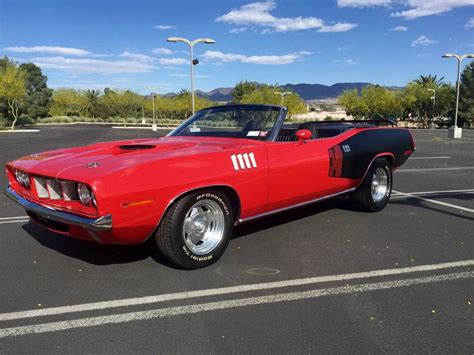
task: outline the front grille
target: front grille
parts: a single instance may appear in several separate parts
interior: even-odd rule
[[[77,184],[73,182],[63,182],[61,186],[62,186],[63,195],[65,200],[79,200],[79,198],[77,188]]]
[[[47,183],[48,191],[50,199],[54,200],[58,200],[62,199],[62,193],[61,184],[56,180],[51,179],[47,179]]]
[[[61,200],[71,201],[72,200],[79,200],[77,189],[77,185],[75,182],[63,181],[59,181],[55,179],[51,178],[47,178],[35,176],[34,175],[33,179],[36,191],[38,197],[42,199]]]
[[[46,182],[46,179],[37,177],[33,177],[33,179],[37,193],[39,198],[48,198],[49,196],[48,190]]]

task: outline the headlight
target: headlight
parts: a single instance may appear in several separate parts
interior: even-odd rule
[[[28,189],[30,189],[30,182],[29,175],[26,173],[20,170],[15,170],[15,176],[18,183],[24,187]]]
[[[82,204],[86,206],[91,206],[91,204],[97,205],[96,204],[96,202],[95,197],[93,193],[87,184],[79,183],[77,189],[79,198]]]

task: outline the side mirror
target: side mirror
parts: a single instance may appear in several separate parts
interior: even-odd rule
[[[310,130],[306,129],[301,129],[296,132],[296,137],[298,141],[305,141],[311,139],[312,135],[312,133]]]

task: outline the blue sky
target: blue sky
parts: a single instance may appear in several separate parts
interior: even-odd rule
[[[40,66],[48,76],[50,86],[54,87],[134,89],[143,93],[153,91],[163,93],[189,87],[188,47],[181,43],[166,43],[167,36],[180,36],[192,39],[206,37],[217,40],[214,45],[198,44],[195,48],[195,55],[201,62],[196,67],[196,87],[206,91],[222,86],[232,86],[241,79],[269,83],[317,83],[328,84],[360,81],[400,86],[421,74],[436,74],[455,82],[456,68],[454,60],[441,59],[441,55],[446,52],[474,53],[474,0],[276,0],[272,1],[202,0],[187,1],[177,0],[131,1],[93,0],[0,0],[0,55],[8,55],[20,62],[31,61]]]

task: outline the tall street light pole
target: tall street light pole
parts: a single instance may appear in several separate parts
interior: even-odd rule
[[[157,126],[155,120],[155,104],[156,94],[154,93],[151,94],[152,100],[152,113],[153,111],[152,120],[152,130],[155,131],[157,130]]]
[[[194,116],[195,110],[195,106],[194,83],[194,65],[197,65],[199,63],[197,59],[195,61],[193,54],[193,48],[196,43],[215,44],[215,40],[208,38],[201,38],[191,41],[185,38],[179,37],[170,37],[166,40],[169,42],[181,42],[185,43],[189,46],[190,52],[190,65],[191,85],[192,107],[192,113]]]
[[[442,55],[443,58],[454,58],[456,59],[458,63],[457,76],[457,88],[456,101],[455,118],[453,134],[452,138],[461,138],[462,134],[462,128],[458,129],[457,125],[458,111],[459,104],[460,86],[460,79],[461,63],[463,59],[468,58],[474,58],[474,54],[468,54],[460,55],[449,53]]]
[[[281,97],[281,106],[284,106],[284,98],[287,94],[288,95],[292,94],[292,92],[274,92],[275,95],[280,95]]]
[[[433,119],[434,121],[435,114],[436,96],[436,89],[427,89],[428,91],[433,92],[433,97],[432,95],[431,100],[433,100],[432,117],[431,116],[430,128],[434,128]]]

